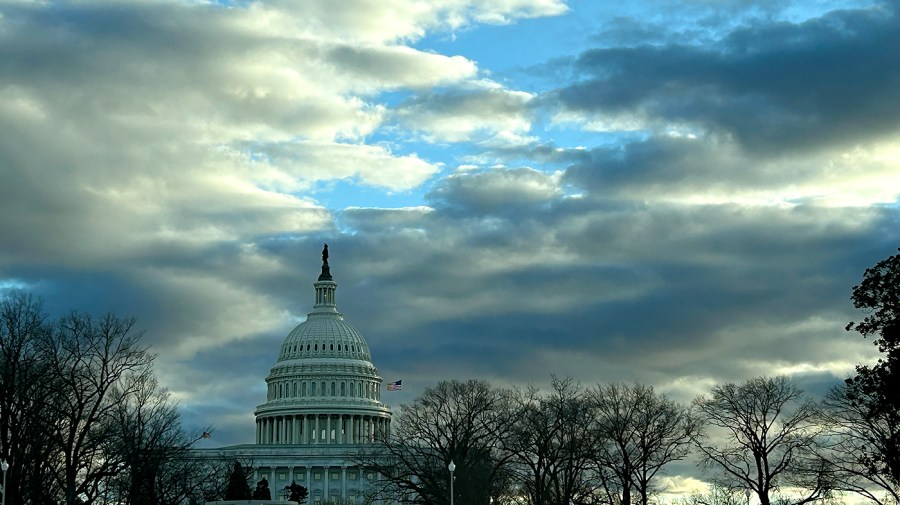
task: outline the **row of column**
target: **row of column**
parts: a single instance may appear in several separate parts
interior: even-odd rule
[[[267,401],[286,398],[317,397],[344,397],[380,400],[380,394],[378,383],[370,381],[330,381],[330,391],[327,386],[329,381],[296,381],[289,380],[285,381],[276,381],[269,383],[267,393]]]
[[[276,480],[276,468],[271,467],[266,469],[256,468],[254,471],[254,482],[257,482],[264,477],[268,480],[273,499],[278,499],[277,493],[282,493],[282,482]],[[312,502],[315,491],[321,489],[312,480],[312,466],[305,466],[305,479],[300,480],[297,477],[296,467],[292,466],[286,469],[290,472],[284,484],[287,485],[292,481],[297,482],[298,480],[310,491],[309,501]],[[323,473],[323,482],[321,490],[323,494],[323,501],[329,501],[331,488],[330,478],[330,474],[333,467],[329,466],[318,466],[315,468],[321,468]],[[340,497],[342,501],[347,501],[347,466],[341,466],[340,487]],[[356,467],[353,471],[359,472],[357,481],[362,485],[365,481],[363,474]]]
[[[339,414],[302,414],[300,415],[287,415],[257,418],[257,444],[358,444],[369,443],[388,437],[390,432],[390,418],[367,415]]]

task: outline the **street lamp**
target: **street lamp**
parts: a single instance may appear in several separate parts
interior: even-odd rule
[[[456,467],[452,460],[451,460],[448,466],[448,469],[450,473],[450,505],[454,505],[454,479],[453,474]]]
[[[747,505],[751,504],[750,503],[750,498],[752,493],[750,489],[746,489],[745,491],[745,495],[747,503]]]
[[[7,493],[7,482],[6,478],[9,465],[4,459],[0,464],[0,469],[2,469],[3,475],[2,495],[2,499],[0,499],[0,504],[5,505],[5,501]]]

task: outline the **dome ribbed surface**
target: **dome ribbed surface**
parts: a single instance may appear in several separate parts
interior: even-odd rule
[[[362,335],[354,326],[344,320],[339,313],[314,313],[309,314],[307,320],[295,327],[286,337],[279,356],[278,361],[282,361],[309,358],[315,359],[328,358],[359,359],[357,360],[372,361],[369,348]]]

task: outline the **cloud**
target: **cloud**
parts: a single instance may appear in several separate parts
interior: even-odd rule
[[[159,374],[180,401],[189,423],[217,423],[216,444],[252,441],[252,409],[265,398],[263,383],[284,338],[311,308],[322,243],[329,242],[340,310],[366,335],[382,377],[403,380],[407,389],[385,399],[400,403],[441,379],[483,377],[503,385],[547,382],[551,373],[585,382],[644,381],[685,402],[719,382],[787,372],[817,392],[875,351],[869,342],[842,330],[854,316],[848,296],[864,269],[896,250],[899,141],[895,105],[895,16],[889,7],[833,9],[775,2],[581,4],[554,29],[594,35],[518,73],[506,70],[487,49],[515,51],[532,28],[522,20],[564,14],[568,7],[552,0],[396,2],[177,3],[4,3],[0,8],[0,272],[1,287],[26,286],[45,296],[54,313],[76,309],[134,314],[158,357]],[[449,35],[493,24],[502,46],[473,48]],[[644,22],[613,24],[615,14],[637,18],[636,11],[656,13]]]
[[[756,157],[748,154],[734,143],[722,138],[660,135],[637,141],[583,151],[585,155],[566,171],[566,182],[606,197],[702,204],[739,203],[743,205],[792,205],[807,202],[828,206],[853,206],[894,202],[900,195],[900,179],[894,167],[900,158],[900,137],[846,150],[827,148],[801,156],[787,155],[776,158],[768,156]]]
[[[259,13],[255,17],[259,25],[285,33],[301,33],[342,41],[387,43],[399,40],[415,40],[421,38],[429,31],[443,32],[465,28],[475,24],[506,24],[515,22],[520,19],[560,15],[568,11],[564,2],[557,0],[440,0],[425,3],[412,0],[392,2],[388,5],[370,0],[349,0],[337,5],[326,0],[317,0],[303,3],[303,10],[297,10],[295,1],[281,0],[264,4],[253,4],[251,8]]]
[[[481,172],[461,172],[445,177],[429,195],[437,204],[450,208],[464,208],[467,213],[488,214],[516,212],[521,207],[529,208],[544,202],[548,203],[562,194],[558,176],[551,175],[529,168],[514,169],[496,168]]]
[[[768,372],[843,374],[874,351],[869,344],[842,331],[850,316],[849,289],[869,261],[891,248],[883,233],[896,221],[896,212],[847,209],[716,206],[653,206],[642,209],[590,209],[591,202],[558,200],[552,206],[524,205],[514,214],[476,221],[480,208],[457,207],[452,214],[439,206],[416,221],[411,215],[405,229],[365,227],[370,232],[340,245],[352,255],[340,278],[351,279],[341,309],[364,331],[373,347],[393,349],[381,357],[380,366],[391,374],[424,380],[438,371],[455,377],[482,376],[525,382],[557,373],[586,381],[639,380],[661,385],[684,375],[700,377],[696,383],[735,380]],[[353,216],[357,220],[381,219],[376,210]],[[367,257],[377,258],[377,266],[370,266]],[[679,393],[686,398],[697,389]]]
[[[531,125],[529,107],[532,96],[524,92],[504,89],[492,82],[482,82],[439,92],[418,94],[400,104],[393,115],[405,130],[420,131],[429,142],[457,142],[483,140],[502,141],[504,135],[511,139],[519,137],[529,131]]]
[[[385,147],[363,144],[324,143],[300,142],[258,145],[252,148],[253,156],[264,157],[269,167],[275,169],[289,181],[305,181],[304,185],[295,185],[291,190],[310,188],[308,182],[354,178],[363,184],[377,186],[393,190],[402,190],[417,187],[438,171],[437,167],[415,155],[394,156]]]
[[[583,52],[576,63],[584,78],[558,90],[560,103],[571,112],[581,112],[588,120],[618,123],[627,121],[646,129],[659,130],[686,125],[701,134],[723,136],[759,157],[836,145],[848,149],[868,138],[890,139],[900,128],[895,70],[900,64],[896,52],[898,19],[893,8],[884,3],[876,8],[836,11],[799,23],[785,22],[742,26],[729,32],[716,47],[679,44],[592,49]]]

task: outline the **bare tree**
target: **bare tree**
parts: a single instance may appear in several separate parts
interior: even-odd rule
[[[109,451],[123,465],[115,480],[118,502],[130,505],[177,505],[191,500],[200,501],[204,481],[212,476],[208,465],[200,465],[189,456],[190,448],[206,434],[211,433],[211,427],[194,434],[183,429],[177,406],[170,398],[168,391],[159,387],[154,377],[149,374],[141,373],[122,382],[133,387],[129,392],[117,386],[112,391],[111,401],[114,405],[111,416],[106,422],[113,423],[110,432],[114,438]]]
[[[64,492],[65,505],[92,504],[100,495],[105,481],[123,469],[123,455],[114,451],[113,419],[119,401],[136,394],[153,373],[151,367],[154,356],[139,344],[140,334],[134,331],[134,318],[123,319],[110,314],[96,320],[88,315],[72,313],[60,319],[50,339],[47,351],[54,375],[54,395],[49,399],[57,414],[58,422],[52,434],[62,453],[62,465],[54,477],[56,483]]]
[[[878,404],[877,399],[849,383],[833,388],[822,402],[829,430],[829,445],[823,456],[834,466],[838,487],[842,490],[856,493],[880,505],[900,503],[900,485],[886,469],[882,458],[873,455],[889,454],[893,450],[889,446],[900,437],[900,427],[892,419],[893,414],[887,414]]]
[[[0,458],[10,464],[6,478],[5,503],[38,504],[57,502],[60,497],[52,486],[47,485],[56,463],[60,458],[58,447],[52,443],[47,430],[55,424],[54,412],[41,399],[46,393],[52,372],[46,361],[42,344],[49,336],[51,327],[39,301],[23,291],[13,291],[0,300]]]
[[[748,503],[749,495],[737,490],[727,488],[719,485],[713,484],[706,492],[696,492],[684,497],[675,500],[672,505],[745,505]]]
[[[583,391],[569,378],[560,380],[554,377],[552,381],[552,392],[542,395],[538,390],[531,388],[519,394],[516,399],[516,421],[509,436],[506,440],[505,449],[511,454],[516,470],[516,478],[533,505],[567,505],[575,501],[581,502],[593,491],[590,476],[594,438],[587,428],[591,421],[591,410]]]
[[[400,415],[395,418],[390,439],[379,440],[374,448],[360,455],[359,463],[379,475],[374,485],[380,488],[382,494],[405,502],[438,504],[450,502],[450,476],[447,464],[452,460],[456,466],[455,476],[467,485],[455,487],[455,503],[459,505],[474,504],[487,504],[498,491],[497,487],[507,469],[507,463],[500,451],[500,443],[508,434],[512,419],[510,412],[508,392],[494,388],[484,381],[471,380],[466,382],[444,381],[427,390],[410,404],[402,404]]]
[[[719,468],[722,472],[719,483],[730,489],[748,489],[755,493],[762,505],[771,505],[774,493],[781,487],[793,486],[804,490],[803,496],[788,501],[786,505],[799,505],[825,498],[834,487],[829,466],[817,457],[823,428],[819,408],[785,377],[780,376],[775,378],[757,377],[740,384],[730,383],[714,387],[710,395],[697,398],[693,403],[708,428],[712,429],[695,438],[696,446],[702,454],[706,465]]]
[[[10,463],[5,501],[19,505],[124,503],[134,505],[149,503],[164,505],[199,502],[200,467],[188,461],[187,450],[198,437],[182,430],[176,407],[158,387],[152,373],[153,355],[140,345],[140,334],[134,330],[134,320],[110,315],[97,319],[74,312],[53,322],[43,313],[40,302],[23,292],[7,292],[0,300],[0,458]]]
[[[602,470],[613,476],[621,503],[629,505],[632,501],[631,492],[636,490],[640,504],[647,505],[653,492],[655,479],[668,464],[684,459],[690,452],[692,438],[699,432],[699,422],[688,409],[655,392],[652,387],[639,384],[630,385],[613,384],[605,386],[599,385],[591,393],[594,415],[594,431],[600,444],[597,454],[597,461]]]

